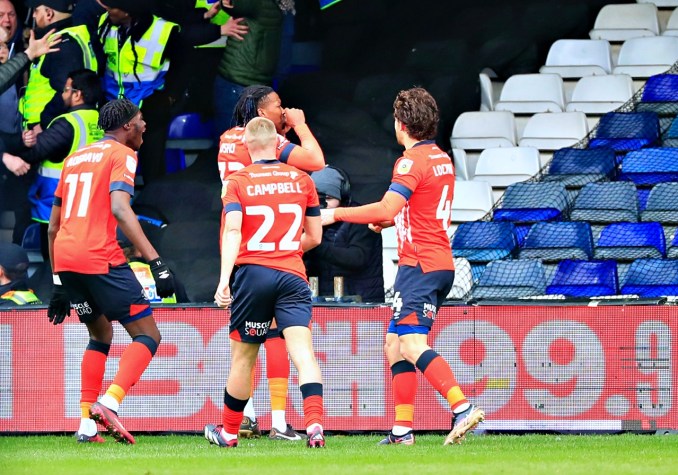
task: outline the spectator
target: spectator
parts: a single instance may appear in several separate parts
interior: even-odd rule
[[[41,223],[41,233],[42,253],[45,260],[49,259],[47,244],[47,226],[54,196],[64,159],[78,149],[103,137],[103,132],[97,126],[99,115],[97,106],[102,97],[99,78],[95,72],[87,69],[70,72],[61,96],[64,104],[69,111],[57,117],[51,122],[44,132],[36,135],[34,131],[28,131],[24,136],[24,143],[28,148],[18,154],[19,158],[34,168],[39,164],[36,177],[29,191],[32,219]]]
[[[56,53],[41,57],[31,69],[25,94],[20,104],[25,124],[31,129],[38,125],[37,134],[45,129],[52,120],[66,111],[61,92],[64,88],[70,72],[82,69],[97,71],[97,64],[88,30],[84,25],[74,25],[71,16],[74,5],[73,0],[28,0],[27,5],[33,9],[33,17],[36,25],[35,36],[41,38],[53,29],[60,33],[62,40]]]
[[[325,447],[322,423],[323,413],[323,389],[321,373],[313,349],[310,322],[312,315],[311,297],[301,257],[302,252],[318,245],[322,235],[317,194],[309,176],[275,159],[278,140],[275,125],[269,119],[258,117],[247,123],[245,138],[253,164],[230,177],[222,199],[227,216],[222,238],[221,276],[215,296],[216,303],[224,309],[232,304],[229,332],[231,339],[231,369],[224,395],[223,424],[205,426],[204,435],[210,443],[226,448],[238,446],[238,435],[245,406],[251,395],[251,373],[254,368],[259,347],[263,342],[274,318],[283,335],[292,360],[298,371],[308,448]],[[274,190],[296,190],[291,192],[249,195],[245,190],[259,187]],[[268,221],[263,224],[258,214],[272,218],[272,227]],[[251,207],[263,212],[244,212]]]
[[[394,165],[391,185],[380,202],[352,208],[339,208],[322,210],[322,225],[330,225],[337,221],[371,224],[375,229],[395,225],[398,238],[399,265],[394,287],[393,315],[387,331],[384,349],[391,368],[395,410],[395,419],[392,431],[379,444],[413,445],[416,441],[413,429],[414,414],[413,410],[417,388],[416,368],[420,370],[428,381],[449,404],[452,412],[452,430],[445,439],[444,445],[462,443],[467,432],[474,429],[485,417],[484,411],[466,399],[450,366],[427,342],[436,314],[454,282],[454,264],[447,234],[455,180],[453,162],[434,142],[440,118],[438,105],[429,92],[421,88],[413,88],[399,92],[393,104],[394,128],[396,139],[405,149]]]
[[[77,433],[78,443],[98,443],[104,441],[98,434],[96,420],[119,442],[134,444],[135,440],[123,426],[117,416],[119,407],[129,390],[140,378],[155,354],[161,338],[148,301],[116,241],[116,223],[149,261],[161,298],[175,293],[171,272],[145,235],[130,205],[130,200],[134,192],[134,177],[137,165],[136,152],[142,141],[145,124],[138,108],[127,99],[111,101],[102,107],[98,124],[106,134],[103,140],[84,147],[67,158],[57,189],[49,223],[49,239],[51,263],[54,276],[54,288],[47,313],[50,321],[56,325],[62,323],[72,308],[77,312],[80,322],[86,325],[90,338],[81,365],[81,422]],[[114,337],[112,323],[118,320],[133,340],[122,353],[116,375],[104,395],[96,402],[102,387],[106,360]]]
[[[149,265],[143,257],[141,253],[118,227],[117,234],[117,241],[123,252],[128,263],[132,269],[137,279],[141,285],[148,300],[152,303],[165,303],[169,304],[180,303],[190,303],[185,288],[178,278],[174,275],[174,285],[175,293],[168,297],[163,298],[158,295],[155,281]]]
[[[308,276],[317,276],[319,280],[319,295],[332,295],[334,276],[342,276],[345,296],[358,296],[362,302],[384,302],[383,260],[382,255],[383,250],[381,235],[370,230],[367,225],[339,222],[323,228],[323,235],[321,244],[303,255]],[[350,183],[347,174],[336,167],[328,166],[322,170],[312,173],[311,177],[315,184],[320,200],[321,208],[333,209],[339,206],[351,206]]]
[[[29,260],[25,250],[16,244],[0,242],[0,308],[17,305],[36,304],[42,303],[34,293],[27,286],[27,272]]]
[[[278,65],[282,37],[284,14],[292,14],[294,10],[294,0],[222,0],[222,6],[233,18],[244,18],[249,31],[242,40],[229,41],[218,67],[218,72],[214,87],[214,98],[218,102],[215,113],[215,124],[218,134],[235,125],[231,119],[237,102],[244,88],[256,84],[271,85]]]

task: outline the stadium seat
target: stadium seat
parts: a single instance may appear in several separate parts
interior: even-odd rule
[[[678,112],[678,75],[674,74],[659,74],[649,78],[644,86],[640,102],[636,105],[636,111],[641,112],[649,111],[657,113],[661,117],[669,117],[673,118]]]
[[[462,222],[475,221],[483,218],[492,208],[494,204],[492,189],[489,183],[480,181],[457,181],[455,184],[455,190],[452,205],[452,222],[458,223]]]
[[[623,284],[620,290],[621,294],[637,295],[641,297],[653,297],[678,296],[678,260],[662,259],[638,259],[633,262],[628,270]]]
[[[678,258],[678,232],[672,236],[671,241],[668,246],[667,249],[666,257],[670,259],[674,259]]]
[[[456,180],[470,180],[472,177],[468,169],[467,159],[466,152],[462,149],[454,148],[451,153],[454,165],[455,175]]]
[[[617,64],[613,71],[614,74],[627,74],[634,78],[649,78],[650,76],[662,73],[669,69],[678,59],[678,37],[670,36],[656,36],[658,37],[636,38],[631,38],[624,42],[621,47]]]
[[[675,8],[671,13],[667,22],[666,27],[662,34],[666,36],[678,36],[678,8]],[[674,1],[676,7],[678,7],[678,0],[667,0],[670,1]],[[662,0],[656,0],[658,2]]]
[[[506,258],[512,256],[518,245],[513,224],[509,222],[477,221],[460,224],[455,233],[452,240],[452,249],[455,257],[462,257],[473,263],[485,263]]]
[[[516,146],[516,128],[513,113],[505,111],[496,111],[482,112],[474,111],[462,113],[455,121],[450,139],[453,148],[460,148],[466,150],[480,150],[493,147],[511,147]]]
[[[44,259],[41,250],[41,242],[42,242],[40,230],[40,224],[34,221],[32,224],[28,225],[24,232],[21,244],[21,247],[26,251],[29,261],[29,267],[28,272],[30,277],[36,270],[37,265],[44,262]]]
[[[215,135],[213,120],[203,121],[199,113],[188,113],[174,117],[169,125],[166,146],[166,168],[168,173],[173,173],[181,170],[191,165],[191,158],[194,160],[197,155],[193,154],[189,159],[186,154],[187,149],[192,151],[208,149],[213,146],[213,138]]]
[[[678,121],[674,118],[668,130],[664,134],[662,138],[661,143],[663,147],[669,147],[678,148]]]
[[[639,3],[650,3],[655,5],[659,8],[673,8],[678,7],[678,0],[636,0],[638,4]]]
[[[546,288],[546,294],[553,295],[562,295],[573,298],[607,296],[618,294],[619,286],[616,261],[588,261],[566,260],[559,263],[552,281]]]
[[[593,28],[589,33],[590,39],[604,39],[613,42],[623,42],[630,38],[653,36],[659,35],[659,24],[657,8],[654,4],[610,4],[602,7],[597,16]]]
[[[495,111],[510,111],[516,114],[532,114],[542,112],[562,112],[565,108],[565,98],[562,78],[557,74],[519,74],[508,77],[502,89],[499,101],[495,105]]]
[[[494,188],[504,188],[514,183],[527,180],[539,173],[540,167],[539,150],[533,147],[505,147],[503,148],[491,148],[483,150],[479,157],[474,177],[475,181],[486,181]]]
[[[612,58],[610,46],[608,40],[572,39],[561,39],[554,42],[549,49],[545,65],[540,68],[540,73],[553,73],[558,74],[563,78],[580,78],[584,76],[612,74]]]
[[[539,259],[546,263],[568,259],[589,260],[593,255],[593,238],[590,224],[582,222],[541,222],[533,225],[527,235],[518,253],[519,259]]]
[[[589,115],[600,115],[614,110],[626,103],[634,94],[632,77],[626,74],[611,74],[603,76],[590,76],[584,77],[577,81],[570,100],[566,107],[566,111],[579,111]]]
[[[613,223],[603,228],[594,249],[594,259],[612,259],[618,261],[629,261],[644,258],[661,258],[666,256],[666,244],[664,230],[661,224],[657,222],[643,222],[639,223]]]
[[[605,149],[589,149],[563,148],[556,151],[546,174],[542,177],[542,181],[558,181],[570,188],[580,188],[589,183],[611,180],[615,175],[615,154],[613,150]]]
[[[544,294],[546,287],[546,276],[543,264],[537,260],[500,260],[489,263],[480,277],[478,282],[472,290],[471,294],[474,299],[514,299],[540,295]]]
[[[446,298],[452,300],[460,300],[465,298],[469,293],[473,284],[473,277],[471,265],[467,259],[459,257],[454,257],[455,274],[453,285]]]
[[[389,261],[393,263],[397,263],[399,259],[398,254],[397,238],[396,234],[396,230],[395,226],[391,226],[393,227],[384,228],[381,233],[382,239],[383,259]]]
[[[483,72],[479,73],[480,95],[480,111],[493,111],[495,102],[494,88],[490,76],[487,74]]]
[[[639,213],[636,189],[634,183],[624,182],[604,182],[602,183],[590,183],[583,187],[575,200],[570,216],[572,221],[587,221],[592,224],[607,224],[617,222],[637,222]]]
[[[623,159],[620,168],[620,172],[619,179],[632,181],[637,185],[653,185],[664,182],[678,182],[678,148],[647,148],[629,152]]]
[[[644,222],[659,222],[663,224],[678,224],[678,183],[675,182],[671,183],[660,183],[653,187],[649,194],[645,210],[641,212],[641,220]]]
[[[514,223],[527,224],[543,221],[561,221],[568,206],[568,196],[564,185],[560,183],[536,182],[532,183],[516,183],[508,187],[502,199],[501,206],[494,210],[494,221],[509,221]]]
[[[653,112],[609,112],[602,117],[597,128],[592,131],[592,137],[589,143],[589,148],[609,148],[622,153],[657,144],[659,140],[659,120],[657,114]]]
[[[541,151],[554,151],[564,147],[569,147],[581,141],[588,133],[588,127],[586,116],[583,112],[563,112],[559,113],[537,113],[528,120],[518,144],[523,147],[528,146],[537,148]]]

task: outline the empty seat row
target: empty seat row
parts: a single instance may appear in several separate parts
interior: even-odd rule
[[[598,259],[622,261],[630,261],[642,258],[678,257],[678,238],[673,237],[667,248],[664,226],[657,222],[633,223],[612,223],[602,228],[595,244],[591,224],[584,222],[543,222],[532,225],[523,239],[514,223],[502,222],[479,221],[470,223],[462,223],[456,231],[452,239],[452,248],[455,256],[464,258],[473,263],[486,263],[491,261],[510,258],[523,259],[538,259],[544,262],[556,262],[569,259],[583,260]]]
[[[661,34],[668,35],[674,35],[678,34],[675,30],[678,29],[678,15],[674,10],[668,21],[665,29],[661,29],[659,18],[658,6],[668,6],[672,7],[676,5],[672,0],[655,0],[651,1],[639,1],[635,4],[611,4],[603,6],[597,15],[593,28],[589,33],[591,39],[604,39],[615,42],[621,42],[631,38],[656,36]]]
[[[493,261],[487,265],[473,289],[471,296],[477,299],[510,299],[548,295],[563,295],[567,297],[593,297],[623,295],[636,295],[640,297],[652,298],[678,295],[678,260],[668,259],[638,259],[631,264],[621,285],[618,276],[618,267],[616,261],[587,261],[567,260],[559,263],[552,279],[548,282],[544,265],[539,260],[505,261]]]

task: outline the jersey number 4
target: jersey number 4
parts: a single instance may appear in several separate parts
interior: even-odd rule
[[[436,219],[440,219],[442,222],[443,229],[447,230],[450,226],[452,207],[452,200],[448,199],[449,185],[445,185],[443,189],[439,203],[437,207],[436,214]]]
[[[299,249],[300,241],[294,240],[298,234],[302,224],[302,208],[297,204],[278,204],[277,208],[280,214],[289,214],[293,215],[293,221],[285,234],[279,242],[267,242],[263,241],[275,224],[275,212],[272,207],[263,205],[253,206],[246,206],[245,213],[250,216],[256,215],[263,216],[264,220],[260,227],[252,236],[247,245],[248,251],[275,251],[277,246],[277,250],[286,251],[295,251]]]
[[[71,214],[78,186],[80,183],[82,189],[76,214],[77,217],[84,217],[86,216],[90,199],[91,189],[93,175],[92,171],[79,174],[70,174],[66,176],[64,181],[68,189],[67,192],[65,218],[69,218]]]

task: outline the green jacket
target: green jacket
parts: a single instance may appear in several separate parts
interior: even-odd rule
[[[274,0],[234,0],[234,8],[227,11],[234,18],[245,17],[249,30],[242,41],[230,38],[218,67],[219,74],[228,81],[244,86],[259,84],[270,85],[278,64],[283,26],[283,15]]]

